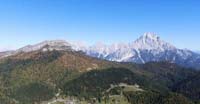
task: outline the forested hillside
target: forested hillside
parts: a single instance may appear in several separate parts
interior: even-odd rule
[[[199,89],[197,71],[190,69],[186,69],[171,63],[163,62],[159,62],[157,63],[153,62],[145,64],[121,63],[111,62],[90,57],[81,52],[69,51],[48,51],[44,52],[40,51],[33,51],[35,52],[22,53],[1,59],[0,62],[0,102],[3,104],[40,104],[41,102],[50,100],[56,97],[56,93],[60,93],[60,96],[72,96],[78,99],[84,99],[89,102],[94,98],[101,102],[104,102],[108,100],[112,94],[116,94],[124,97],[129,103],[134,104],[191,104],[199,100],[198,93]],[[128,91],[121,91],[121,87],[114,89],[110,92],[105,92],[113,85],[119,85],[121,82],[130,86],[138,85],[142,91],[133,91],[129,89]],[[191,84],[189,79],[193,79]],[[173,88],[176,84],[177,89]]]

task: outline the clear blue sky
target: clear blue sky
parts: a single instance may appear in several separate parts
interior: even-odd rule
[[[37,43],[44,40],[59,39],[71,40],[76,41],[84,41],[89,44],[93,44],[96,42],[100,41],[104,42],[108,44],[115,42],[131,42],[137,38],[145,32],[154,32],[158,33],[161,38],[171,43],[180,48],[186,48],[194,50],[200,50],[200,0],[0,0],[0,49],[5,48],[18,48],[28,44],[32,44]]]

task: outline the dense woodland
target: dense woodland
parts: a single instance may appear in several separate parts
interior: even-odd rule
[[[140,88],[144,90],[143,92],[123,92],[123,96],[132,104],[200,104],[198,102],[200,99],[200,75],[198,71],[191,69],[186,69],[171,63],[165,62],[153,62],[145,64],[122,63],[110,62],[89,57],[80,52],[64,51],[53,51],[49,52],[39,52],[23,53],[0,60],[0,104],[31,104],[38,103],[52,99],[56,93],[61,92],[62,95],[67,96],[74,96],[80,99],[85,99],[89,101],[91,98],[95,98],[101,101],[105,99],[102,99],[106,96],[105,91],[110,88],[111,84],[115,84],[124,83],[131,85],[138,84]]]

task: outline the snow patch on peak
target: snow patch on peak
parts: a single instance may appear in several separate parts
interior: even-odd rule
[[[141,37],[143,38],[155,40],[158,40],[159,38],[156,33],[152,32],[148,32],[144,33],[145,34]]]
[[[160,50],[158,51],[171,50],[176,49],[174,46],[160,39],[160,37],[158,37],[155,33],[147,32],[146,34],[145,32],[143,36],[142,36],[134,42],[131,44],[131,47],[136,49],[143,50]]]

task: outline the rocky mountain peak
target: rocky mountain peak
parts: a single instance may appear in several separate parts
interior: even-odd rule
[[[143,33],[145,34],[143,35],[131,44],[131,47],[136,49],[143,50],[161,50],[159,51],[169,50],[176,49],[174,46],[169,43],[164,41],[159,37],[155,34],[157,33],[148,32],[147,33]]]
[[[40,43],[33,45],[28,45],[24,47],[17,50],[17,51],[24,52],[29,52],[33,51],[40,50],[42,49],[43,51],[52,50],[62,50],[71,49],[71,44],[67,42],[64,40],[52,40],[48,41],[44,41]]]
[[[161,38],[159,37],[158,37],[156,33],[151,32],[147,32],[143,34],[145,35],[141,36],[143,40],[144,39],[155,40],[159,40]]]

